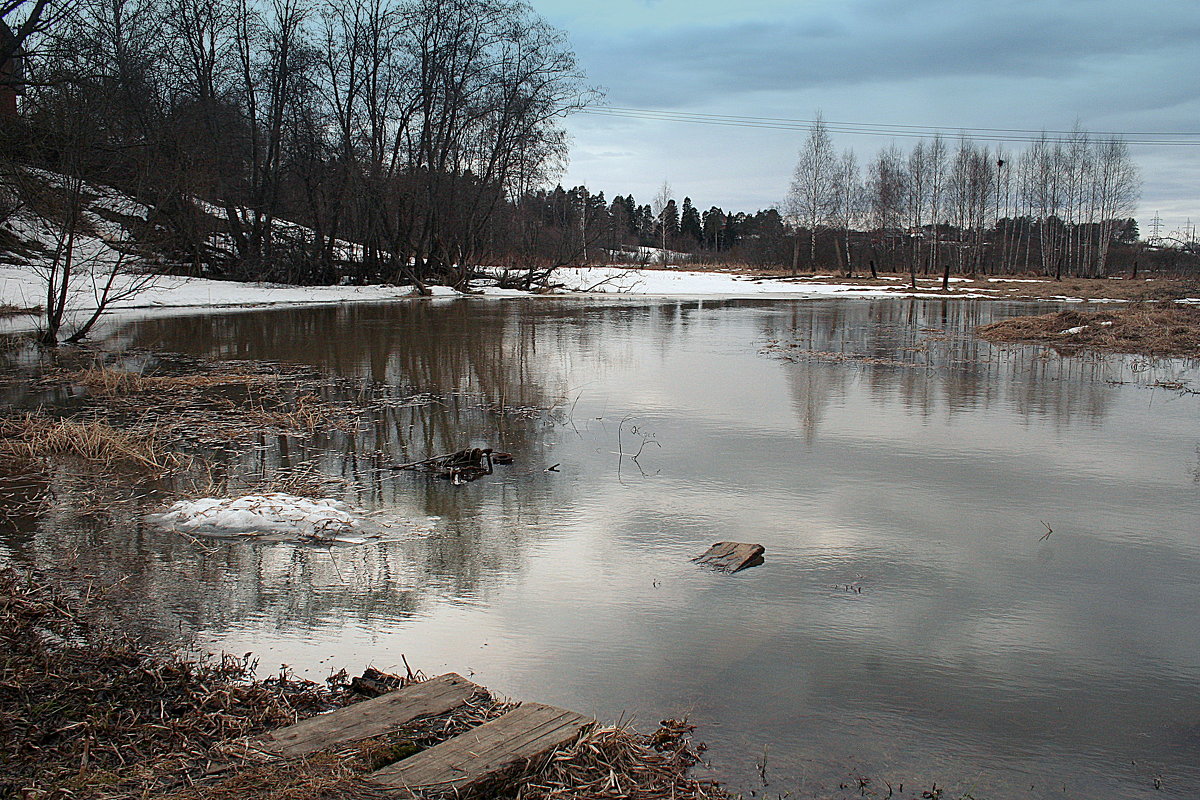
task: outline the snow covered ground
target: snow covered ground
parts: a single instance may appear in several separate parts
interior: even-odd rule
[[[110,307],[116,309],[167,307],[224,307],[269,304],[317,303],[390,300],[414,295],[413,287],[381,286],[295,286],[164,276],[155,279],[150,287],[129,298],[115,302]],[[26,308],[45,305],[45,283],[35,270],[27,267],[0,266],[0,304]],[[84,281],[69,304],[69,308],[82,311],[96,308],[90,282]],[[132,276],[121,275],[116,279],[118,291],[131,280]],[[434,287],[436,294],[459,294],[445,287]]]
[[[869,298],[911,296],[969,298],[994,297],[998,295],[951,285],[949,293],[932,286],[917,292],[904,291],[898,286],[865,286],[840,283],[831,279],[799,280],[760,279],[730,272],[645,269],[613,267],[560,268],[552,279],[564,287],[558,294],[594,294],[669,297],[729,297],[798,299],[828,297]],[[135,295],[110,304],[111,312],[160,309],[230,309],[272,305],[298,305],[358,302],[377,302],[420,297],[412,287],[383,285],[365,286],[296,286],[163,276]],[[0,306],[35,308],[44,305],[45,282],[32,267],[0,265]],[[95,302],[90,282],[85,281],[74,293],[68,307],[78,315],[94,308]],[[32,329],[39,320],[35,315],[0,316],[0,332]],[[489,297],[529,296],[527,292],[480,284],[472,293]],[[447,287],[433,286],[434,298],[459,297],[463,294]],[[129,276],[118,276],[118,290],[123,282],[135,279]]]
[[[618,267],[561,268],[553,277],[569,292],[581,292],[657,296],[701,296],[756,297],[760,296],[815,297],[831,295],[853,297],[881,297],[902,294],[886,287],[858,286],[830,281],[805,281],[763,280],[731,273],[676,270],[629,269]],[[217,308],[285,304],[339,303],[361,301],[384,301],[417,296],[412,287],[384,286],[294,286],[165,276],[156,279],[150,287],[129,298],[111,304],[112,310],[181,307]],[[0,266],[0,304],[28,309],[44,304],[45,285],[37,271],[28,267]],[[73,310],[86,311],[95,307],[90,284],[85,282],[69,305]],[[482,286],[477,290],[487,297],[524,296],[525,292]],[[938,292],[934,296],[983,297],[987,294],[952,289],[947,296]],[[452,288],[432,286],[434,297],[461,296]],[[118,285],[132,279],[128,276],[118,276]],[[918,294],[931,296],[927,290]]]
[[[835,280],[805,280],[761,279],[753,276],[729,272],[709,271],[628,269],[620,267],[588,267],[584,268],[561,268],[554,275],[553,281],[564,285],[568,291],[653,296],[693,296],[814,298],[827,296],[848,297],[892,297],[909,296],[971,298],[994,297],[991,293],[956,288],[953,284],[964,280],[952,278],[949,292],[925,289],[913,293],[886,286],[868,286],[840,283]]]

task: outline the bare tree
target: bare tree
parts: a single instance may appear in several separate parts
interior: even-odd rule
[[[839,258],[844,254],[844,267],[848,276],[853,277],[854,269],[851,248],[851,230],[862,218],[864,191],[860,172],[855,154],[852,149],[846,149],[837,162],[834,174],[833,193],[829,219],[832,225],[839,231],[842,242]]]
[[[810,267],[815,268],[818,230],[828,223],[835,200],[836,158],[828,131],[819,111],[810,128],[797,160],[785,207],[789,218],[797,225],[802,225],[808,229],[810,249],[809,258]],[[798,270],[798,253],[794,253],[792,269],[794,275]]]
[[[931,270],[936,268],[940,252],[939,247],[945,196],[948,150],[944,141],[940,134],[931,139],[927,152],[927,165],[929,177],[928,186],[929,219],[933,237],[929,252],[929,265]],[[942,279],[943,291],[947,291],[949,286],[950,259],[944,259]]]
[[[1128,145],[1118,137],[1111,137],[1096,143],[1095,193],[1097,197],[1099,232],[1096,273],[1100,278],[1107,274],[1107,262],[1110,246],[1118,232],[1118,222],[1132,215],[1140,194],[1140,180],[1136,167],[1129,156]]]
[[[882,247],[890,262],[894,261],[897,238],[901,232],[906,193],[907,179],[904,156],[894,143],[881,150],[869,167],[867,181],[867,192],[870,211],[870,223],[873,229],[873,241],[877,247]]]
[[[673,200],[671,185],[665,179],[652,201],[652,209],[660,233],[663,264],[665,265],[666,261],[668,228],[667,212]]]
[[[907,168],[908,177],[907,188],[908,233],[911,241],[911,251],[909,255],[910,281],[912,289],[917,287],[917,270],[921,260],[921,246],[924,234],[924,215],[929,205],[929,195],[932,182],[930,175],[931,166],[925,141],[920,139],[909,153]]]

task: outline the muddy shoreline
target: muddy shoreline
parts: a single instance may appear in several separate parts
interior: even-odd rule
[[[223,798],[282,798],[383,797],[385,792],[365,779],[367,774],[497,717],[515,706],[482,690],[457,709],[434,718],[422,718],[389,733],[300,758],[283,758],[267,753],[255,742],[270,730],[377,695],[377,682],[350,681],[343,669],[321,684],[297,678],[282,669],[278,675],[257,680],[252,657],[194,655],[178,648],[150,647],[123,633],[94,607],[91,584],[85,597],[69,591],[45,574],[0,569],[0,639],[7,655],[0,662],[0,746],[4,753],[0,797],[27,800],[67,797],[113,800],[151,796],[192,800]],[[704,748],[692,742],[690,724],[669,720],[648,736],[624,726],[599,726],[575,743],[488,788],[486,797],[573,798],[615,796],[603,789],[614,777],[625,786],[621,796],[644,798],[724,798],[730,796],[714,783],[689,776]],[[389,689],[425,680],[420,672],[389,680]]]

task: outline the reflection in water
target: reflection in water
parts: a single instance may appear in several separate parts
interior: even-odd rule
[[[49,567],[105,590],[131,622],[166,636],[181,629],[206,646],[259,653],[268,668],[282,660],[317,678],[331,668],[399,665],[401,653],[425,671],[459,670],[502,692],[614,717],[630,711],[643,721],[688,714],[701,725],[718,775],[745,791],[762,788],[753,763],[770,744],[770,792],[825,797],[858,776],[925,789],[933,782],[982,797],[1153,796],[1199,795],[1200,619],[1194,612],[1200,581],[1200,494],[1196,483],[1199,398],[1146,387],[1156,381],[1195,378],[1194,364],[1111,358],[1063,358],[1037,347],[994,348],[969,335],[975,325],[1047,307],[947,301],[661,301],[624,298],[600,302],[555,300],[416,302],[117,321],[106,344],[116,358],[165,370],[180,356],[270,360],[325,370],[327,398],[365,410],[357,430],[323,431],[306,442],[274,435],[211,454],[237,486],[299,465],[348,480],[347,501],[409,524],[380,544],[333,550],[276,543],[196,542],[146,526],[143,515],[161,504],[161,487],[117,488],[66,465],[0,481],[0,500],[11,513],[0,534],[0,558]],[[387,466],[471,445],[511,450],[517,463],[463,488]],[[731,578],[698,570],[687,560],[720,539],[762,542],[767,564]],[[655,438],[634,466],[626,456],[642,435]],[[31,505],[45,488],[55,500],[44,511]],[[9,398],[40,402],[20,387]]]

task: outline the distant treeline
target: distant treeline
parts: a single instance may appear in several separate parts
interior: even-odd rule
[[[617,196],[609,203],[584,187],[538,192],[524,201],[535,206],[542,221],[596,260],[624,251],[632,261],[647,256],[632,246],[655,247],[689,255],[690,262],[724,262],[797,270],[885,271],[918,274],[998,274],[1033,273],[1056,277],[1099,277],[1109,274],[1114,245],[1120,249],[1125,270],[1139,254],[1145,265],[1174,266],[1180,251],[1134,253],[1140,235],[1133,211],[1139,192],[1139,177],[1124,142],[1117,138],[1094,138],[1080,127],[1065,138],[1038,137],[1019,153],[980,144],[967,138],[919,140],[906,153],[894,144],[883,149],[862,169],[853,150],[836,155],[823,123],[816,122],[803,145],[787,199],[776,209],[731,214],[716,206],[702,213],[689,196],[679,206],[666,185],[650,203],[640,204],[631,196]]]
[[[854,152],[835,153],[823,123],[814,123],[796,165],[791,191],[779,208],[747,213],[677,201],[667,185],[649,202],[591,192],[585,187],[549,189],[568,157],[563,118],[595,100],[564,36],[515,0],[15,0],[0,10],[9,30],[0,37],[0,63],[13,56],[0,84],[23,90],[20,115],[0,117],[4,170],[14,176],[24,164],[43,167],[76,181],[115,186],[150,208],[148,219],[132,221],[147,252],[159,253],[161,270],[220,277],[302,283],[381,281],[460,284],[484,264],[514,268],[527,285],[558,265],[651,259],[650,247],[689,254],[691,260],[807,270],[1105,275],[1114,243],[1136,243],[1137,172],[1121,139],[1092,137],[1082,129],[1061,138],[1042,137],[1016,153],[962,139],[920,141],[906,152],[887,146],[861,168]],[[0,199],[0,216],[23,204],[59,217],[70,231],[85,193],[81,190]]]
[[[1137,230],[1131,216],[1140,192],[1140,179],[1125,142],[1118,137],[1093,138],[1080,126],[1063,138],[1039,137],[1020,153],[991,148],[963,136],[951,144],[939,136],[917,142],[906,154],[894,144],[883,149],[860,170],[854,151],[837,154],[819,115],[800,151],[786,205],[789,218],[808,232],[809,258],[814,259],[821,233],[828,234],[841,257],[850,262],[854,231],[869,232],[868,253],[887,268],[911,271],[982,273],[1037,272],[1052,276],[1100,277],[1106,275],[1110,248],[1114,240],[1137,241]]]

